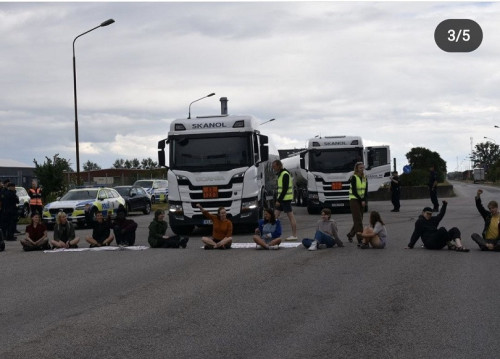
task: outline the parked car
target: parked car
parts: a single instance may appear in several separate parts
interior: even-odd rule
[[[51,225],[55,223],[56,216],[58,212],[63,211],[67,214],[68,220],[74,223],[81,225],[85,224],[87,219],[94,219],[97,211],[101,211],[105,217],[110,214],[112,218],[116,217],[116,213],[119,207],[125,208],[125,201],[115,189],[103,187],[104,188],[97,188],[83,188],[70,190],[62,197],[58,201],[52,202],[44,206],[42,217],[44,223]],[[88,217],[86,217],[86,207],[88,207]]]
[[[152,179],[148,180],[137,180],[134,184],[134,186],[139,186],[144,188],[144,189],[149,195],[151,199],[151,203],[153,204],[156,202],[167,202],[168,196],[168,181],[163,179]]]
[[[151,200],[149,195],[142,187],[136,186],[118,186],[114,188],[124,199],[126,203],[126,209],[127,213],[134,211],[141,211],[145,214],[149,214],[151,211]]]
[[[30,213],[30,198],[25,188],[16,186],[16,193],[19,199],[18,210],[18,215],[21,217],[28,217]]]

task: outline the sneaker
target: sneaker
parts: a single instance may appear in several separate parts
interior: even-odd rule
[[[367,243],[363,243],[359,245],[359,248],[362,249],[369,249],[369,245]]]
[[[314,251],[318,249],[318,243],[315,239],[311,244],[309,248],[307,249],[310,251]]]
[[[187,247],[187,242],[188,244],[189,238],[187,237],[182,237],[179,242],[179,246],[184,249]]]
[[[268,249],[273,250],[279,250],[279,245],[272,245],[268,247],[270,248]]]
[[[290,236],[286,238],[286,241],[296,241],[298,238],[295,236]]]

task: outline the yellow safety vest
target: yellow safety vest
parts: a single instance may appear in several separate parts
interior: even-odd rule
[[[284,174],[288,174],[289,178],[288,189],[283,199],[285,201],[289,201],[293,200],[293,180],[291,175],[288,171],[284,170],[279,174],[278,181],[278,198],[281,193],[282,193],[283,189],[283,178]]]
[[[361,178],[357,175],[353,175],[356,181],[356,186],[358,196],[364,199],[367,186],[367,181],[366,177]],[[353,186],[350,186],[349,193],[349,199],[357,199],[357,197],[353,194],[352,187]]]

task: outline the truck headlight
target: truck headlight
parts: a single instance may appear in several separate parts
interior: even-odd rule
[[[242,202],[241,206],[241,210],[242,212],[247,211],[251,211],[257,208],[258,208],[258,203],[256,199],[251,199],[253,200],[247,200]]]

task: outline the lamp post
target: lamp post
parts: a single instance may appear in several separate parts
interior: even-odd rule
[[[210,97],[215,95],[215,93],[211,93],[207,95],[191,102],[189,106],[188,113],[188,119],[191,119],[191,114],[190,109],[192,104],[205,98]]]
[[[275,120],[275,118],[271,118],[273,119],[270,119],[259,124],[261,125],[271,122]]]
[[[76,68],[75,47],[75,43],[78,38],[96,29],[110,25],[116,21],[112,19],[108,19],[97,26],[79,35],[74,39],[73,44],[73,69],[74,91],[74,100],[75,122],[75,132],[76,154],[77,180],[77,184],[81,183],[80,182],[80,173],[79,152],[78,117],[77,104],[77,96],[76,73]]]

